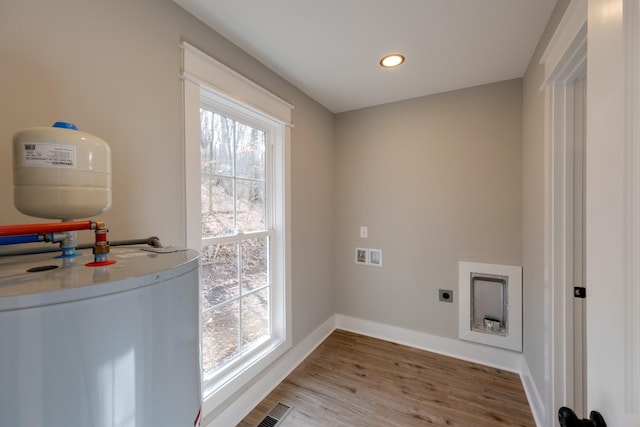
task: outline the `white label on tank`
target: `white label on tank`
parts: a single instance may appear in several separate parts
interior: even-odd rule
[[[71,145],[40,143],[23,143],[23,153],[22,162],[23,166],[44,166],[55,167],[76,168],[76,146]]]

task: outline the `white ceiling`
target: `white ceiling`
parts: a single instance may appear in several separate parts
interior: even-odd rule
[[[335,113],[514,78],[522,77],[557,0],[173,0],[178,4],[330,110]],[[396,51],[406,56],[406,63],[398,69],[384,70],[378,64],[381,56]]]

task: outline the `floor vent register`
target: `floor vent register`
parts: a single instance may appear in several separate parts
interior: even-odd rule
[[[257,427],[274,427],[279,425],[284,419],[288,415],[292,408],[288,406],[281,403],[278,403],[264,419],[260,423]]]

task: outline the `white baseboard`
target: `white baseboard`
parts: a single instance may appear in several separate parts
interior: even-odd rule
[[[348,316],[336,314],[336,328],[350,331],[396,343],[405,345],[484,365],[520,374],[522,355],[516,352],[460,340],[438,336],[374,322],[359,319]]]
[[[542,427],[550,425],[554,425],[555,421],[547,421],[547,417],[545,409],[544,403],[534,382],[529,368],[525,358],[523,356],[520,373],[521,381],[537,427]]]
[[[250,387],[213,419],[202,424],[207,427],[227,427],[236,425],[276,387],[321,343],[335,330],[336,316],[332,316],[302,341],[290,350],[276,362]]]

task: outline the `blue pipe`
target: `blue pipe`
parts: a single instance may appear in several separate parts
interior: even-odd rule
[[[15,244],[30,243],[42,241],[39,234],[32,234],[28,235],[24,235],[12,236],[0,237],[0,245],[10,245]]]

